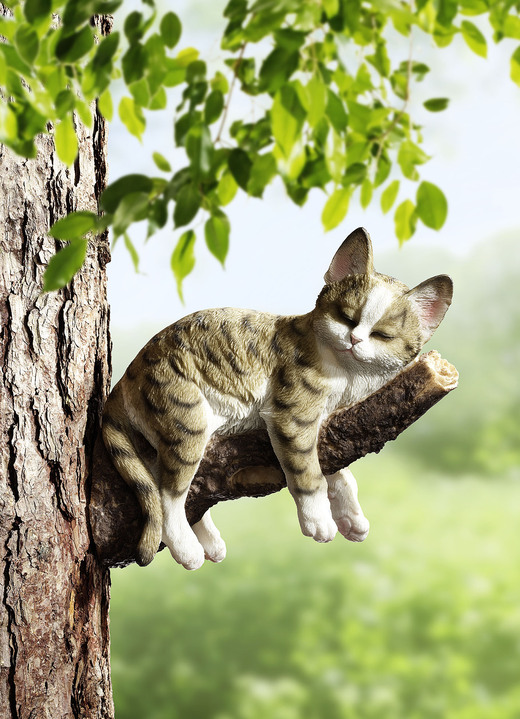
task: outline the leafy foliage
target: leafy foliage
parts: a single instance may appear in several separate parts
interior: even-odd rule
[[[14,0],[8,4],[13,16],[0,18],[0,32],[6,40],[0,44],[0,93],[10,101],[0,101],[0,140],[22,156],[35,157],[35,137],[52,125],[59,158],[72,165],[78,152],[74,124],[78,120],[92,127],[92,103],[97,99],[99,109],[108,120],[113,115],[112,81],[121,75],[127,88],[116,109],[129,133],[142,140],[149,111],[164,110],[172,99],[175,104],[174,141],[184,158],[184,165],[172,171],[168,160],[156,152],[154,160],[163,177],[128,176],[108,187],[101,205],[115,238],[126,233],[132,223],[147,220],[150,235],[167,224],[172,203],[174,228],[192,228],[191,249],[202,217],[206,242],[217,259],[224,264],[229,245],[230,223],[223,209],[239,191],[260,199],[273,178],[280,177],[292,202],[302,206],[313,188],[327,192],[321,220],[326,231],[336,227],[345,217],[352,197],[359,192],[361,204],[367,207],[380,187],[382,210],[388,212],[406,184],[398,181],[420,182],[420,167],[430,159],[422,148],[421,128],[410,115],[409,102],[414,83],[422,81],[430,69],[411,54],[413,32],[427,32],[439,47],[447,46],[458,33],[474,53],[485,58],[488,43],[474,16],[487,15],[497,42],[505,38],[520,39],[519,3],[503,0],[488,4],[487,0],[419,0],[416,5],[376,0],[323,0],[313,3],[294,0],[230,0],[223,12],[228,22],[221,41],[229,76],[208,67],[195,48],[178,48],[182,33],[182,22],[172,10],[158,18],[153,0],[143,0],[143,12],[134,10],[125,17],[122,31],[101,39],[90,21],[92,14],[121,11],[122,0],[91,0],[79,4],[73,0]],[[441,190],[429,182],[421,182],[415,200],[403,197],[394,212],[397,238],[403,243],[414,234],[418,221],[439,230],[446,218],[447,202]],[[255,100],[254,118],[228,120],[235,92],[241,92]],[[404,37],[405,59],[392,57],[387,46],[390,29]],[[172,268],[179,284],[195,263],[179,266],[180,253],[173,251]],[[431,113],[446,110],[450,98],[433,98],[423,104]],[[511,57],[511,79],[520,85],[519,47]]]

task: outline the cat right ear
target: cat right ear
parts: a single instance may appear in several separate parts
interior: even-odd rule
[[[325,282],[328,284],[339,281],[352,274],[369,274],[373,272],[373,259],[372,246],[369,234],[364,228],[360,227],[353,231],[344,241],[335,254],[329,267],[324,277]]]

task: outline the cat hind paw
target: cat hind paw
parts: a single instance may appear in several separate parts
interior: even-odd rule
[[[360,516],[351,516],[345,515],[335,519],[336,524],[339,531],[344,537],[350,541],[357,542],[363,542],[369,534],[370,524],[368,520],[364,515]]]

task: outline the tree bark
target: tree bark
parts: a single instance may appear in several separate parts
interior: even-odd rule
[[[0,450],[0,540],[2,568],[0,575],[0,705],[4,719],[111,719],[113,712],[109,664],[108,606],[109,602],[109,574],[93,553],[88,518],[92,450],[109,381],[109,348],[105,266],[110,258],[106,235],[90,242],[85,266],[64,291],[41,294],[42,276],[47,263],[61,244],[47,235],[51,223],[75,209],[96,211],[106,175],[105,124],[98,115],[91,130],[77,125],[80,149],[74,168],[66,168],[56,157],[51,136],[39,137],[37,159],[24,160],[0,145],[0,302],[1,324],[0,355],[1,377]]]
[[[379,452],[386,442],[394,439],[438,401],[458,385],[457,370],[433,351],[423,355],[383,388],[351,408],[338,410],[323,423],[318,440],[319,459],[324,474],[332,474],[371,452]],[[285,478],[265,430],[257,430],[246,434],[223,437],[214,435],[209,444],[187,496],[186,511],[191,524],[199,521],[207,509],[219,502],[246,496],[259,497],[278,491],[286,486]],[[125,566],[134,561],[142,527],[141,511],[135,497],[113,466],[100,438],[94,452],[93,482],[90,509],[92,532],[100,560],[108,566]],[[156,458],[153,448],[137,434],[133,439],[142,457],[152,467]]]

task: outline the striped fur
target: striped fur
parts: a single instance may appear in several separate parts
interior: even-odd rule
[[[265,425],[296,503],[302,531],[318,541],[331,541],[338,527],[344,535],[356,541],[366,535],[368,525],[357,502],[357,489],[351,475],[336,475],[327,482],[320,469],[316,445],[320,421],[336,407],[350,404],[373,392],[417,356],[422,345],[441,320],[451,299],[451,281],[444,276],[433,278],[412,291],[398,281],[373,271],[372,250],[368,234],[360,228],[350,235],[337,252],[326,275],[326,283],[313,310],[304,316],[288,317],[231,308],[199,311],[164,329],[141,350],[110,395],[104,412],[103,437],[116,468],[138,495],[146,523],[139,547],[138,561],[143,565],[152,560],[162,538],[177,561],[191,569],[199,567],[206,557],[220,562],[226,548],[208,514],[199,527],[189,528],[184,511],[184,501],[209,439],[213,433],[230,434]],[[135,438],[141,434],[156,451],[155,462],[145,462],[137,450]]]

